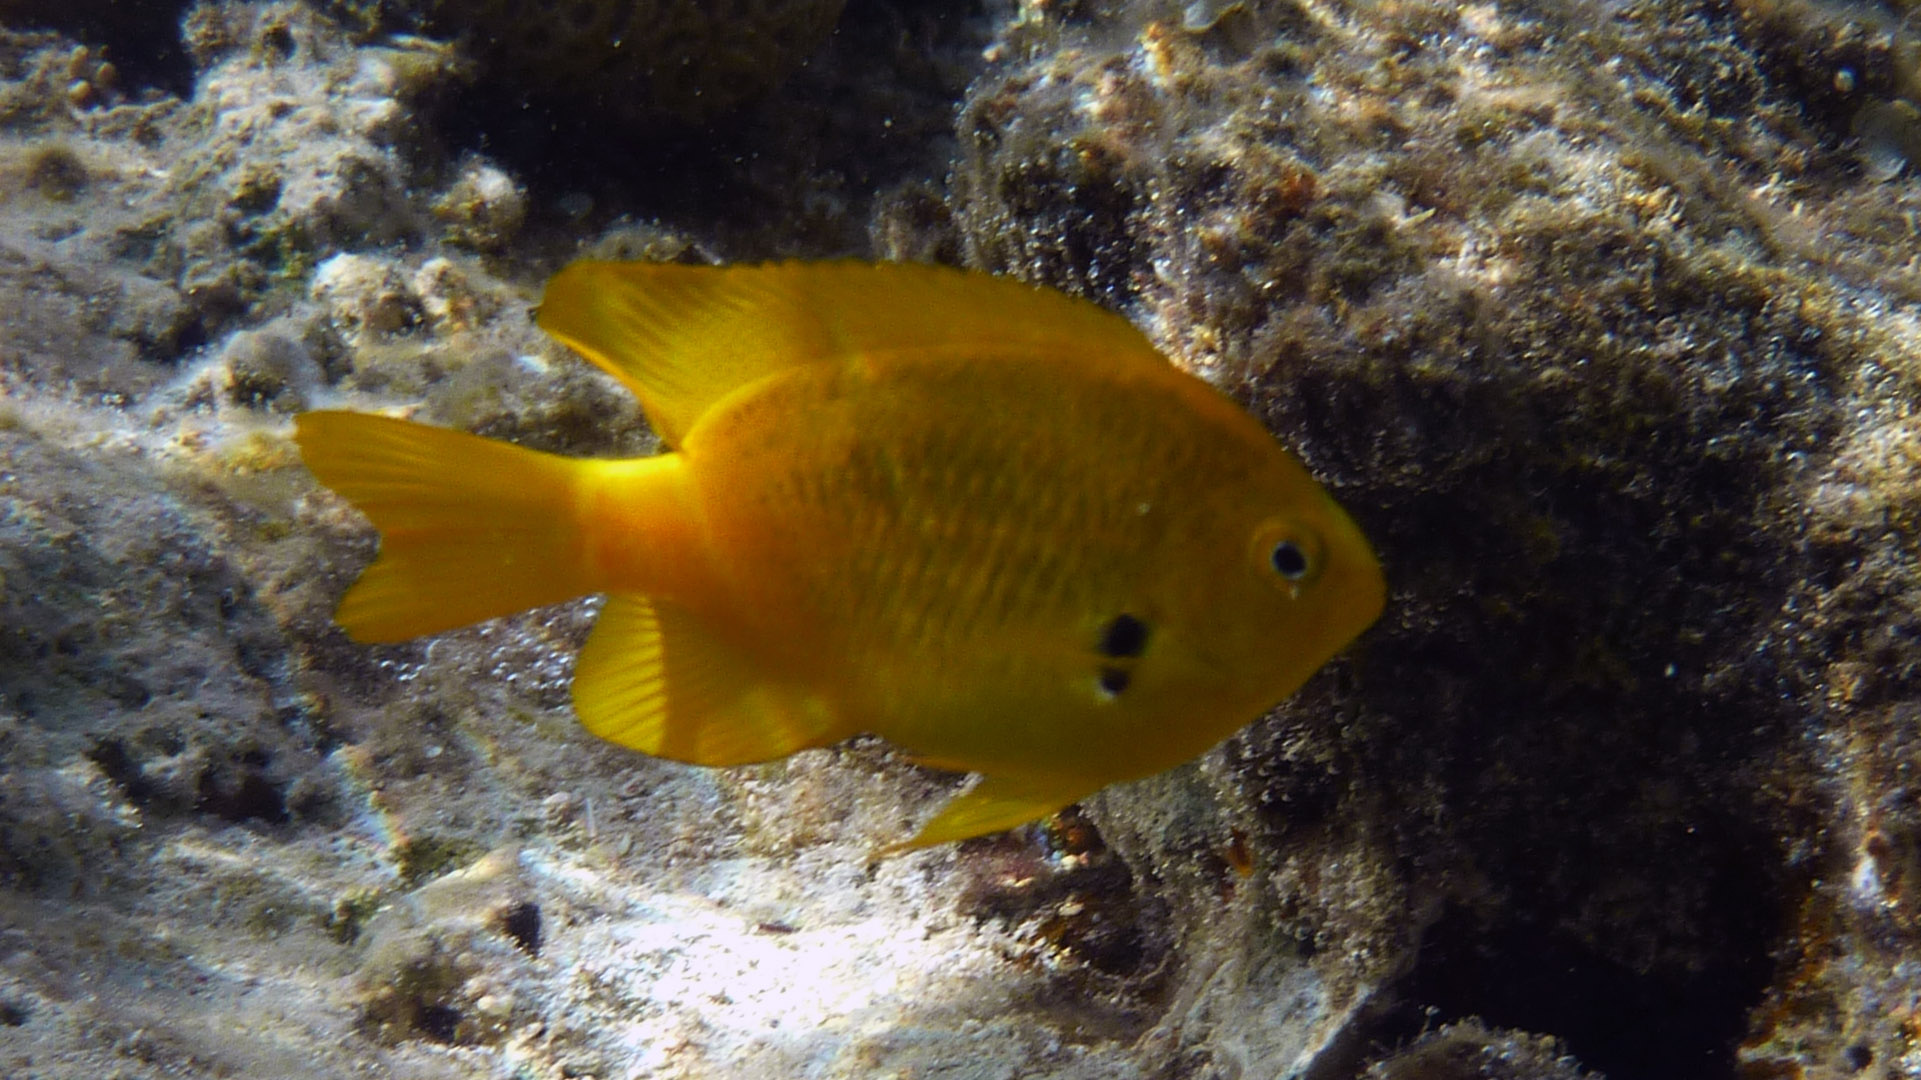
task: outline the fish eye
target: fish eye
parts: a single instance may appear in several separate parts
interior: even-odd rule
[[[1250,554],[1257,569],[1279,585],[1291,591],[1317,578],[1321,574],[1325,559],[1325,546],[1317,532],[1299,522],[1288,519],[1276,519],[1266,523],[1255,532]]]
[[[1277,574],[1289,581],[1298,581],[1307,576],[1310,569],[1309,559],[1299,544],[1292,539],[1278,541],[1272,549],[1270,555],[1270,562]]]

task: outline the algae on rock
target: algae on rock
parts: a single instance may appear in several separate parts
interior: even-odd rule
[[[1842,758],[1824,748],[1886,704],[1835,699],[1834,667],[1849,664],[1872,699],[1905,701],[1902,622],[1921,572],[1891,519],[1908,513],[1905,456],[1856,452],[1862,437],[1904,428],[1915,396],[1911,230],[1885,227],[1917,200],[1911,185],[1861,170],[1849,116],[1891,88],[1892,20],[1800,5],[1363,5],[1286,3],[1030,7],[964,105],[950,226],[970,260],[1095,297],[1137,318],[1174,356],[1247,399],[1328,480],[1379,546],[1394,591],[1387,618],[1337,667],[1197,770],[1095,799],[1092,818],[1175,917],[1187,956],[1244,956],[1250,943],[1229,914],[1263,892],[1270,951],[1292,941],[1339,1001],[1391,991],[1404,1006],[1360,1030],[1411,1030],[1424,1009],[1557,1036],[1588,1066],[1626,1075],[1845,1056],[1892,1062],[1911,1052],[1895,1021],[1868,1019],[1894,998],[1887,965],[1848,998],[1829,964],[1821,1022],[1785,1004],[1761,1009],[1780,949],[1826,947],[1779,937],[1795,910],[1836,911],[1834,892],[1876,848],[1854,851],[1857,811],[1832,796],[1845,761],[1909,756],[1889,734]],[[1836,470],[1861,477],[1837,504]],[[1247,848],[1245,881],[1224,853]]]
[[[850,0],[836,36],[779,90],[702,130],[553,148],[540,110],[463,111],[479,67],[463,47],[343,25],[314,4],[214,2],[185,16],[186,93],[89,35],[111,5],[77,4],[59,34],[7,29],[0,47],[0,912],[7,962],[0,966],[0,1071],[107,1076],[115,1067],[270,1075],[870,1075],[889,1069],[987,1076],[1670,1075],[1915,1072],[1920,818],[1910,807],[1921,617],[1921,452],[1912,434],[1921,358],[1912,225],[1921,194],[1887,111],[1916,98],[1913,36],[1898,11],[1778,0],[1539,3],[984,3],[958,16],[901,0]],[[1395,593],[1385,623],[1289,704],[1193,767],[1105,793],[1048,827],[867,867],[867,842],[926,812],[948,785],[867,742],[719,775],[635,758],[581,735],[565,706],[568,671],[593,605],[567,605],[416,644],[363,649],[331,627],[331,605],[373,548],[366,525],[296,467],[285,416],[317,404],[387,409],[571,453],[640,454],[652,446],[630,399],[531,328],[540,280],[577,251],[711,260],[860,252],[938,256],[1061,286],[1129,314],[1176,358],[1245,400],[1334,487],[1381,549]]]

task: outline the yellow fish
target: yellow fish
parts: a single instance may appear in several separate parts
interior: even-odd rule
[[[924,846],[998,831],[1047,815],[1111,783],[1154,773],[1193,758],[1282,699],[1378,617],[1385,597],[1380,567],[1356,525],[1256,421],[1208,384],[1172,366],[1129,322],[1090,303],[1008,279],[930,266],[841,262],[732,267],[580,262],[554,276],[537,322],[632,390],[671,452],[633,460],[571,459],[409,422],[341,411],[299,416],[296,437],[312,473],[363,511],[383,533],[379,556],[344,597],[335,618],[356,641],[393,642],[596,592],[609,595],[576,666],[572,693],[579,720],[595,735],[656,756],[712,767],[764,761],[871,731],[929,767],[983,774],[903,846]]]

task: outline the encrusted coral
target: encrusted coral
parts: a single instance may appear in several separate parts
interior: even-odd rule
[[[1589,1080],[1597,1075],[1582,1069],[1553,1039],[1519,1032],[1490,1030],[1473,1020],[1443,1026],[1416,1039],[1411,1044],[1369,1065],[1361,1080]]]
[[[502,0],[386,0],[374,5],[341,4],[372,21],[411,20],[430,33],[459,37],[494,77],[510,81],[523,92],[552,97],[616,117],[666,113],[693,120],[719,113],[774,85],[819,46],[834,26],[845,0],[753,0],[744,4],[714,5],[681,0],[646,0],[640,3],[582,0],[559,7]]]
[[[1249,943],[1225,916],[1250,887],[1268,894],[1279,940],[1303,941],[1335,1000],[1368,996],[1390,977],[1409,1006],[1555,1035],[1589,1067],[1643,1075],[1680,1059],[1727,1067],[1765,992],[1787,916],[1864,859],[1821,824],[1834,763],[1819,740],[1911,695],[1906,627],[1921,568],[1899,527],[1915,506],[1910,456],[1895,446],[1916,395],[1912,255],[1888,216],[1913,212],[1914,194],[1860,168],[1851,120],[1863,103],[1898,92],[1885,20],[1790,6],[1639,3],[1604,17],[1530,5],[1370,6],[1283,4],[1026,5],[962,110],[951,229],[969,259],[1089,295],[1134,316],[1180,360],[1244,397],[1326,478],[1379,545],[1394,593],[1385,622],[1276,718],[1243,734],[1191,784],[1172,779],[1098,799],[1093,818],[1176,912],[1200,912],[1181,940],[1190,953],[1246,954]],[[1837,997],[1829,1045],[1847,1045],[1875,1006]],[[1837,661],[1850,661],[1857,700],[1842,708],[1830,690]],[[1904,1045],[1887,1033],[1860,1044],[1872,1061],[1899,1059]],[[1244,834],[1254,870],[1243,882],[1224,853]],[[1912,756],[1881,738],[1874,753]]]
[[[890,1071],[1079,1077],[1876,1075],[1921,1071],[1917,999],[1921,641],[1921,285],[1911,265],[1918,196],[1906,139],[1918,54],[1900,11],[1780,0],[1643,0],[1619,5],[995,0],[964,11],[864,0],[783,90],[690,135],[569,141],[560,114],[592,128],[600,68],[547,87],[543,112],[494,46],[344,28],[335,5],[210,1],[186,17],[181,82],[105,40],[109,5],[76,3],[62,31],[0,33],[0,918],[39,929],[0,964],[0,1072],[295,1075],[871,1075]],[[393,647],[350,643],[328,615],[375,542],[365,523],[296,467],[285,415],[316,406],[375,408],[573,453],[640,454],[653,448],[629,396],[533,329],[540,280],[577,254],[695,260],[838,254],[874,251],[976,263],[1078,291],[1133,317],[1174,356],[1250,404],[1365,523],[1396,591],[1384,622],[1294,701],[1194,767],[1107,791],[1048,827],[870,865],[868,845],[922,817],[949,785],[868,742],[719,774],[634,758],[581,735],[566,707],[567,675],[591,602]],[[512,108],[446,108],[477,81]]]

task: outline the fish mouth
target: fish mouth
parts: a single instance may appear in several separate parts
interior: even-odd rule
[[[1325,523],[1329,549],[1335,554],[1329,560],[1328,572],[1321,584],[1330,598],[1324,617],[1333,643],[1328,658],[1344,649],[1376,622],[1385,611],[1387,588],[1384,572],[1379,559],[1358,524],[1329,496]]]

